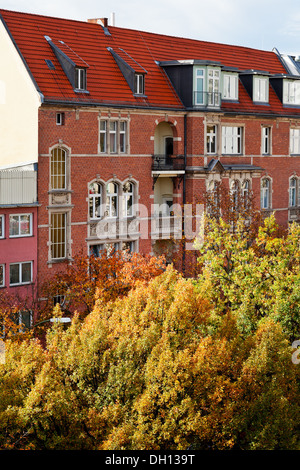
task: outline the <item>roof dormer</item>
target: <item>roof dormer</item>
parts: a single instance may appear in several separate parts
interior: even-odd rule
[[[251,70],[247,70],[239,74],[240,79],[252,100],[256,104],[269,104],[269,81],[270,73],[265,71]]]
[[[87,70],[89,66],[82,58],[63,41],[56,41],[52,40],[49,36],[45,36],[45,38],[49,44],[71,84],[75,92],[87,92]]]
[[[107,49],[112,55],[114,59],[125,79],[132,92],[136,96],[145,96],[145,78],[147,71],[134,59],[130,56],[127,52],[120,48],[117,49],[117,52],[109,46]]]

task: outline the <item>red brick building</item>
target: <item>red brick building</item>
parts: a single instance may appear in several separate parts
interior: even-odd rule
[[[193,201],[220,181],[225,182],[231,190],[252,191],[264,211],[274,211],[281,225],[300,218],[300,66],[294,58],[282,55],[276,50],[269,52],[242,47],[211,43],[131,30],[108,25],[106,19],[83,22],[0,10],[2,40],[10,40],[17,52],[16,63],[24,69],[31,82],[31,93],[38,101],[33,102],[36,146],[36,152],[32,159],[38,163],[38,276],[42,281],[63,262],[68,261],[79,251],[97,253],[103,249],[126,248],[144,253],[159,253],[161,240],[169,240],[171,231],[175,239],[182,236],[181,220],[172,216],[176,209]],[[10,107],[15,98],[6,96]],[[7,67],[13,66],[7,58]]]

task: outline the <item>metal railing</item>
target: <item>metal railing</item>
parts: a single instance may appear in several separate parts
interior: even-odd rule
[[[153,160],[152,166],[152,170],[173,170],[177,171],[184,170],[185,168],[185,163],[184,156],[182,155],[157,155],[157,154],[152,156]]]
[[[194,94],[194,106],[207,107],[213,107],[217,108],[221,106],[221,93],[217,92],[203,92],[195,91]]]
[[[160,215],[154,214],[151,219],[151,230],[152,238],[168,239],[171,238],[181,238],[182,232],[182,216],[163,215],[159,214]]]

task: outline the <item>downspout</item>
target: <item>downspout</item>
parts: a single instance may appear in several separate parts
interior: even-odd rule
[[[185,273],[185,213],[184,213],[186,201],[186,176],[187,154],[187,114],[185,114],[184,117],[184,165],[183,186],[183,197],[182,228],[182,238],[183,242],[182,247],[183,248],[182,255],[182,268],[183,276]]]

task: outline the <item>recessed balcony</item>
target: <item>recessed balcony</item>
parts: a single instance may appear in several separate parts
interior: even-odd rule
[[[153,214],[151,221],[151,239],[180,239],[182,236],[182,217],[174,215],[163,215],[159,214],[159,215]]]
[[[165,171],[184,172],[185,168],[185,160],[183,155],[153,155],[152,158],[153,158],[152,167],[152,171]]]

